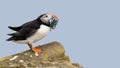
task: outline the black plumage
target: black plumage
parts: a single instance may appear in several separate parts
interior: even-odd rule
[[[9,26],[7,27],[10,28],[12,30],[17,31],[14,33],[9,34],[7,35],[12,36],[6,40],[8,41],[12,41],[16,43],[24,44],[28,44],[29,47],[32,51],[37,52],[41,52],[43,51],[39,48],[34,47],[36,48],[34,48],[32,44],[40,40],[46,36],[50,31],[50,30],[55,28],[57,24],[58,20],[58,17],[56,15],[52,14],[43,14],[41,15],[36,19],[32,21],[26,23],[22,25],[17,27],[13,27]]]
[[[50,27],[50,24],[46,24],[42,22],[39,18],[39,16],[37,19],[26,23],[18,27],[13,27],[9,26],[8,28],[12,29],[13,30],[18,32],[9,34],[7,35],[13,36],[6,40],[8,41],[15,40],[15,41],[20,40],[26,40],[27,38],[28,37],[29,37],[34,34],[37,30],[38,29],[39,29],[41,24],[43,24]]]

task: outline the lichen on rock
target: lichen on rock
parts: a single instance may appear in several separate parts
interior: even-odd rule
[[[25,51],[20,53],[5,57],[1,58],[0,59],[0,68],[6,68],[10,67],[17,68],[81,68],[83,67],[78,64],[72,63],[71,63],[68,56],[65,55],[65,51],[63,46],[58,42],[50,42],[52,43],[45,44],[41,46],[40,45],[36,47],[42,48],[40,49],[44,50],[40,53],[35,53],[30,50]]]

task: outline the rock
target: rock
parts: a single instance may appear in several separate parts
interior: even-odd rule
[[[5,57],[1,58],[0,59],[0,68],[6,68],[10,67],[15,68],[83,68],[83,67],[76,63],[71,63],[68,56],[65,55],[65,51],[63,46],[58,42],[50,42],[52,43],[45,44],[41,46],[36,46],[42,49],[42,53],[35,53],[30,50],[25,51],[20,53]]]

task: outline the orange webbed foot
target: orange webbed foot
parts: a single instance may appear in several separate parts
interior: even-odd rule
[[[37,47],[33,47],[35,48],[32,48],[32,51],[36,53],[41,53],[43,51],[39,48]]]

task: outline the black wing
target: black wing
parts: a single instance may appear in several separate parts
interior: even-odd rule
[[[22,27],[23,26],[15,27],[9,26],[7,27],[15,31],[19,31]]]
[[[19,27],[9,27],[9,28],[18,32],[9,34],[7,35],[13,36],[11,37],[8,39],[7,40],[7,41],[16,40],[25,40],[32,35],[37,31],[38,28],[39,30],[41,23],[37,20],[32,20],[34,21],[28,22]]]
[[[20,31],[22,28],[27,27],[35,28],[39,28],[39,27],[41,23],[40,24],[41,21],[37,19],[32,21],[31,21],[24,24],[18,27],[14,27],[10,26],[7,27],[15,31]]]
[[[8,39],[7,40],[7,41],[16,40],[14,41],[21,40],[25,40],[32,35],[38,30],[30,28],[29,28],[26,28],[22,29],[18,32],[9,34],[7,35],[13,36]]]

